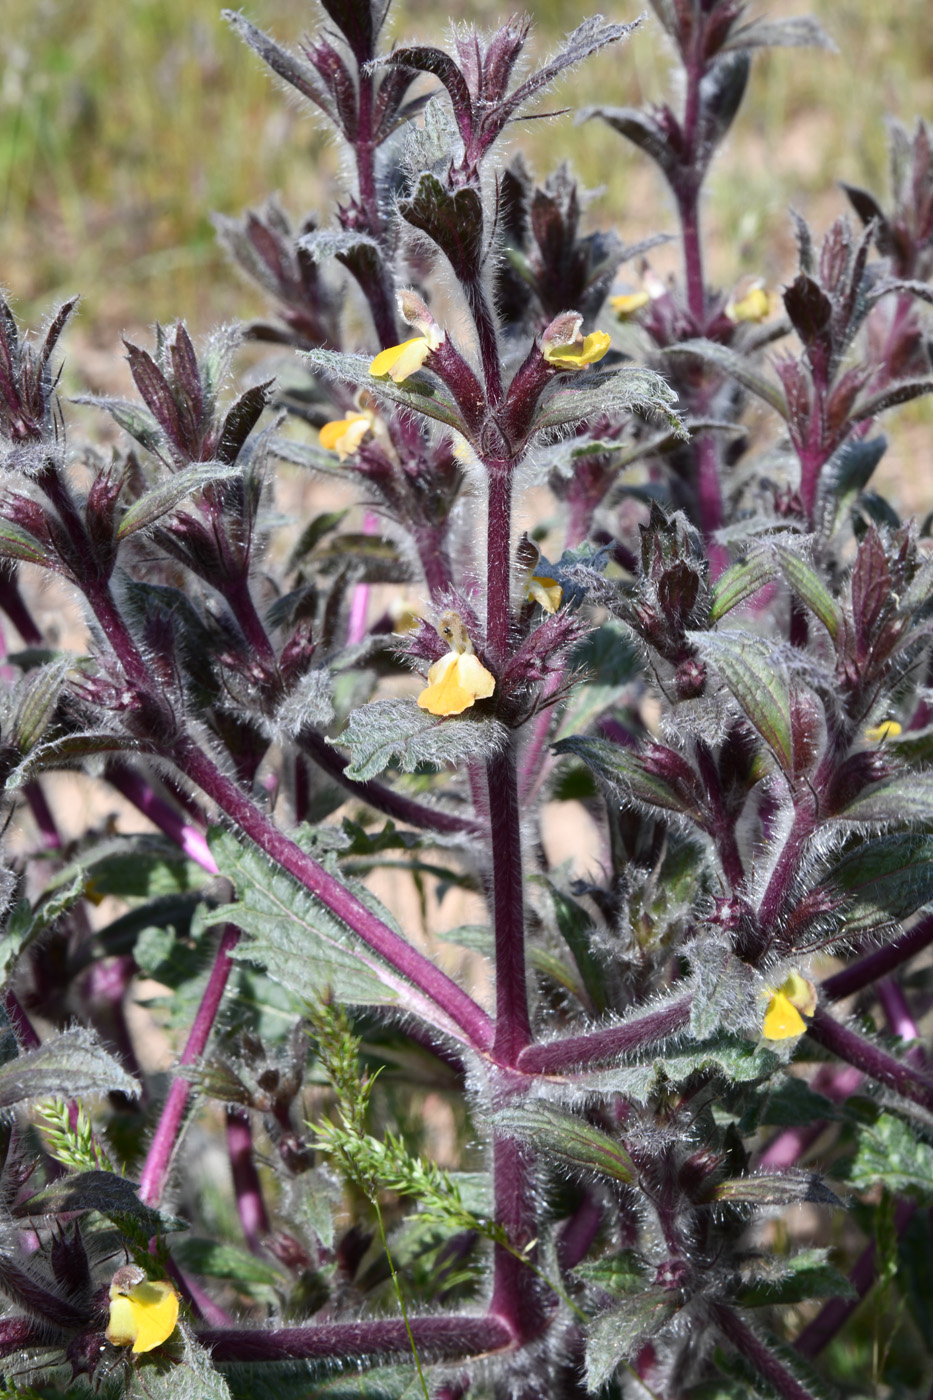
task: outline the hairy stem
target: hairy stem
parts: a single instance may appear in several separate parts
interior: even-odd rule
[[[494,1055],[503,1065],[514,1066],[520,1053],[532,1040],[527,993],[523,890],[523,873],[516,766],[513,743],[509,744],[487,761],[487,776],[492,866],[497,1008]]]
[[[713,1309],[716,1324],[724,1337],[746,1361],[750,1363],[756,1374],[764,1378],[784,1400],[813,1400],[812,1394],[803,1386],[774,1353],[744,1321],[729,1307],[716,1303]]]
[[[198,1333],[198,1341],[209,1350],[215,1362],[273,1361],[295,1359],[325,1359],[340,1361],[351,1358],[371,1358],[381,1355],[411,1355],[409,1329],[401,1317],[272,1329],[216,1329]],[[430,1360],[457,1360],[505,1349],[512,1343],[512,1335],[507,1326],[496,1316],[448,1315],[409,1318],[410,1334],[420,1353]]]
[[[512,478],[510,466],[503,462],[489,463],[488,484],[487,556],[487,595],[486,646],[492,659],[500,666],[507,660],[510,648],[511,531]]]
[[[270,1224],[255,1163],[250,1117],[238,1108],[228,1107],[226,1111],[226,1138],[238,1215],[245,1240],[251,1252],[258,1255],[263,1253],[262,1241],[270,1234]]]
[[[883,1050],[865,1037],[836,1021],[822,1007],[818,1007],[806,1031],[816,1042],[863,1073],[929,1110],[933,1112],[933,1079]]]
[[[489,1049],[494,1034],[490,1019],[474,1000],[424,956],[380,920],[344,886],[279,830],[238,786],[222,772],[193,741],[185,738],[176,745],[173,758],[178,768],[206,794],[264,852],[303,885],[358,936],[427,997],[462,1032],[475,1049]]]
[[[556,1074],[584,1069],[637,1050],[657,1046],[686,1027],[689,1021],[692,996],[686,995],[680,1000],[623,1023],[579,1035],[527,1046],[518,1057],[518,1069],[525,1074]]]
[[[505,1324],[517,1343],[527,1342],[541,1331],[544,1321],[542,1293],[533,1270],[521,1256],[528,1250],[530,1261],[535,1257],[531,1247],[538,1230],[535,1202],[532,1153],[527,1145],[509,1137],[497,1136],[493,1145],[496,1223],[505,1226],[512,1249],[496,1244],[494,1251],[494,1279],[491,1312]]]
[[[172,1083],[141,1174],[139,1197],[144,1204],[157,1205],[165,1188],[184,1113],[191,1091],[191,1084],[179,1075]],[[230,955],[239,940],[240,930],[231,924],[225,924],[207,986],[179,1062],[180,1067],[192,1064],[203,1054],[214,1025],[231,969]]]
[[[820,989],[829,1000],[841,1000],[875,983],[878,979],[886,976],[933,943],[933,915],[928,915],[893,942],[872,952],[824,981]]]

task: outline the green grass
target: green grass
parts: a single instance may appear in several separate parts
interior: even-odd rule
[[[185,315],[196,328],[259,308],[215,249],[210,212],[235,213],[277,189],[293,211],[328,206],[336,175],[336,154],[320,125],[287,98],[220,19],[218,0],[86,0],[82,3],[5,0],[6,70],[0,91],[0,257],[4,278],[25,312],[78,288],[85,298],[84,323],[119,325]],[[812,7],[841,48],[838,55],[800,50],[775,51],[757,58],[749,97],[729,146],[713,170],[707,211],[714,237],[709,271],[722,279],[759,268],[775,278],[787,267],[790,203],[824,223],[843,207],[834,182],[840,178],[886,188],[884,112],[912,121],[915,111],[929,111],[933,94],[933,33],[925,0],[901,0],[896,20],[882,16],[871,0],[817,0]],[[629,240],[671,223],[670,209],[656,176],[611,132],[595,122],[580,130],[566,117],[519,127],[517,138],[542,176],[560,159],[572,159],[586,185],[606,187],[593,206],[593,219],[616,223]],[[551,105],[629,104],[666,95],[668,58],[653,17],[623,49],[602,55],[566,82]],[[244,9],[254,21],[292,43],[313,23],[313,9],[303,0],[249,0]],[[549,0],[536,6],[539,53],[579,19],[580,0]],[[436,6],[412,0],[396,20],[396,32],[436,33]],[[491,24],[509,8],[454,0],[452,16]],[[763,8],[773,15],[800,12],[801,6],[779,1]]]

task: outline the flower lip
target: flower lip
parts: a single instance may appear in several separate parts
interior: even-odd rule
[[[338,458],[341,462],[355,453],[373,426],[373,415],[367,412],[351,414],[343,420],[334,420],[323,425],[319,433],[321,446],[328,450],[337,452]]]
[[[179,1299],[173,1285],[166,1281],[149,1281],[143,1271],[135,1265],[127,1265],[114,1274],[109,1291],[110,1309],[106,1337],[114,1346],[131,1346],[136,1355],[155,1349],[167,1340],[175,1329],[179,1310]]]
[[[438,631],[451,645],[451,650],[431,666],[428,675],[428,684],[418,697],[418,706],[432,714],[443,717],[456,715],[473,706],[476,700],[489,698],[495,691],[495,679],[475,654],[471,640],[458,613],[449,609],[438,619]]]
[[[559,368],[578,369],[597,362],[603,358],[610,348],[610,336],[604,331],[595,331],[584,337],[578,333],[574,339],[565,343],[542,343],[542,354],[549,363]]]
[[[793,970],[778,987],[766,987],[764,994],[769,997],[762,1024],[762,1035],[765,1040],[777,1041],[794,1038],[804,1033],[807,1028],[805,1018],[813,1017],[817,1004],[817,994],[815,985],[800,973]]]

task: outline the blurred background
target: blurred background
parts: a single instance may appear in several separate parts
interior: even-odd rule
[[[322,124],[291,98],[224,22],[215,0],[4,0],[0,98],[0,281],[10,290],[23,321],[33,321],[66,295],[81,292],[82,310],[66,340],[69,387],[108,388],[121,332],[142,336],[151,323],[183,317],[194,334],[262,310],[259,294],[240,280],[215,243],[211,213],[236,214],[277,191],[289,213],[327,212],[340,186],[338,153]],[[886,113],[912,125],[918,114],[933,118],[933,34],[928,0],[903,0],[889,9],[865,0],[772,0],[749,9],[776,17],[814,13],[839,50],[778,49],[757,56],[748,97],[707,189],[708,275],[727,286],[744,273],[764,275],[772,286],[791,273],[795,261],[788,206],[811,219],[818,235],[847,206],[837,180],[869,186],[887,203]],[[600,122],[579,128],[567,117],[516,126],[514,141],[541,179],[562,159],[571,160],[585,185],[597,191],[587,213],[593,225],[613,223],[627,242],[674,225],[662,183],[643,158]],[[651,15],[636,36],[616,52],[609,49],[563,83],[549,108],[595,103],[630,105],[669,94],[668,55],[658,22]],[[499,0],[451,0],[444,16],[429,0],[407,0],[395,11],[392,32],[399,37],[437,38],[449,18],[491,25],[509,11]],[[927,495],[915,466],[917,431],[933,421],[925,399],[903,411],[887,473],[903,480],[902,503],[921,510]],[[282,42],[295,43],[317,22],[310,0],[246,0],[243,13]],[[538,0],[533,52],[541,56],[588,11],[578,0]],[[636,1],[611,7],[611,17],[626,20],[640,12]],[[677,261],[674,249],[656,256],[661,271]]]

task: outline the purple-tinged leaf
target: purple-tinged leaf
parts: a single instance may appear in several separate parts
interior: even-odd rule
[[[791,1306],[812,1298],[835,1297],[847,1299],[857,1297],[857,1293],[847,1278],[828,1262],[826,1250],[808,1249],[789,1257],[774,1256],[766,1262],[774,1272],[759,1273],[742,1285],[737,1300],[744,1307],[777,1306]]]
[[[117,1060],[104,1049],[93,1032],[77,1026],[50,1037],[35,1049],[21,1053],[17,1058],[0,1066],[0,1109],[6,1110],[16,1105],[34,1103],[50,1097],[99,1097],[116,1091],[134,1099],[140,1092],[140,1084],[124,1071]]]
[[[124,344],[129,352],[127,358],[133,378],[141,396],[175,450],[175,455],[190,456],[189,440],[181,419],[171,388],[162,371],[148,352],[124,340]]]
[[[47,547],[32,534],[10,519],[0,516],[0,559],[12,560],[30,563],[49,570],[61,571],[62,564],[57,554]]]
[[[721,51],[773,47],[819,47],[834,53],[838,51],[834,42],[824,31],[818,21],[809,16],[797,16],[781,20],[758,19],[731,29]]]
[[[851,577],[851,594],[858,660],[863,661],[867,658],[877,624],[891,600],[892,584],[887,557],[878,531],[872,526],[867,532],[859,547]]]
[[[578,64],[608,45],[625,40],[641,25],[641,17],[630,24],[607,24],[601,16],[591,16],[569,35],[554,59],[544,65],[518,86],[495,114],[496,126],[500,129],[526,101],[549,85],[563,72]]]
[[[399,202],[399,212],[407,222],[427,235],[446,256],[459,280],[472,284],[479,277],[483,244],[483,208],[480,194],[470,186],[453,191],[446,188],[434,175],[422,174],[414,197]]]
[[[692,356],[732,377],[747,390],[763,400],[783,418],[788,418],[788,409],[783,395],[778,387],[751,370],[743,357],[725,346],[706,339],[696,339],[665,347],[663,354],[671,356]]]
[[[896,382],[876,392],[858,404],[852,415],[851,422],[856,423],[872,418],[889,409],[930,393],[933,389],[933,379],[908,379]]]
[[[331,96],[324,87],[313,66],[282,47],[236,12],[225,10],[222,15],[241,37],[277,75],[320,108],[335,125],[339,126],[338,116]]]
[[[688,816],[702,827],[704,820],[704,808],[697,775],[681,755],[660,745],[653,745],[643,754],[623,748],[604,739],[572,736],[559,740],[554,746],[554,753],[576,755],[602,778],[619,787],[633,801]]]
[[[733,1178],[717,1183],[710,1192],[708,1198],[709,1203],[725,1201],[763,1206],[767,1206],[806,1202],[813,1204],[836,1206],[841,1204],[838,1197],[825,1184],[818,1174],[801,1169],[788,1169],[781,1172],[757,1172],[745,1177]]]
[[[147,492],[124,513],[117,530],[117,538],[122,541],[130,536],[150,527],[181,503],[188,495],[209,485],[236,478],[241,474],[238,468],[224,465],[216,462],[196,463],[182,470],[160,485]]]
[[[384,22],[388,7],[386,0],[321,0],[322,8],[347,41],[358,63],[362,64],[372,57],[376,40]]]
[[[794,770],[790,690],[783,672],[770,646],[762,640],[743,633],[717,632],[695,632],[687,635],[702,658],[717,670],[745,716],[768,744],[785,773],[791,774]]]
[[[235,464],[243,446],[271,399],[274,380],[269,380],[246,390],[236,401],[227,412],[215,450],[214,455],[219,462],[231,466]]]
[[[501,1109],[489,1115],[496,1131],[527,1140],[548,1158],[554,1158],[572,1168],[576,1168],[630,1185],[637,1181],[636,1167],[624,1144],[577,1116],[546,1103],[538,1102],[531,1105]]]
[[[902,826],[933,823],[933,773],[904,772],[893,775],[863,789],[855,798],[833,814],[836,820],[854,823],[881,823]]]
[[[628,140],[657,164],[664,174],[669,177],[674,173],[676,162],[667,134],[651,115],[634,108],[612,108],[595,107],[582,109],[576,114],[578,124],[597,117],[606,122],[610,127]]]
[[[140,1202],[137,1183],[107,1170],[88,1170],[66,1176],[21,1202],[14,1209],[15,1217],[29,1219],[79,1215],[94,1211],[119,1223],[134,1222],[149,1235],[159,1234],[188,1229],[187,1222],[161,1213]]]
[[[196,354],[189,335],[183,324],[176,326],[174,337],[169,346],[169,352],[174,380],[176,404],[183,419],[187,440],[193,453],[197,448],[200,428],[205,408],[201,376]]]
[[[466,429],[461,416],[453,399],[439,382],[423,373],[416,373],[398,385],[389,380],[375,379],[369,373],[370,358],[319,349],[305,351],[305,356],[315,373],[358,388],[365,387],[379,400],[426,416],[462,432]],[[279,440],[277,452],[285,460],[302,460],[284,440]],[[321,468],[333,467],[333,456],[321,452]],[[295,443],[295,449],[304,449],[306,445]],[[308,461],[308,452],[303,455]]]
[[[444,51],[430,46],[412,46],[399,49],[379,61],[386,66],[399,67],[427,73],[438,78],[447,90],[461,137],[466,145],[473,129],[473,105],[468,85],[456,61]]]
[[[819,887],[829,894],[835,891],[846,896],[844,928],[840,932],[842,936],[850,937],[902,921],[933,900],[933,834],[898,833],[871,839],[860,844],[833,864]]]

